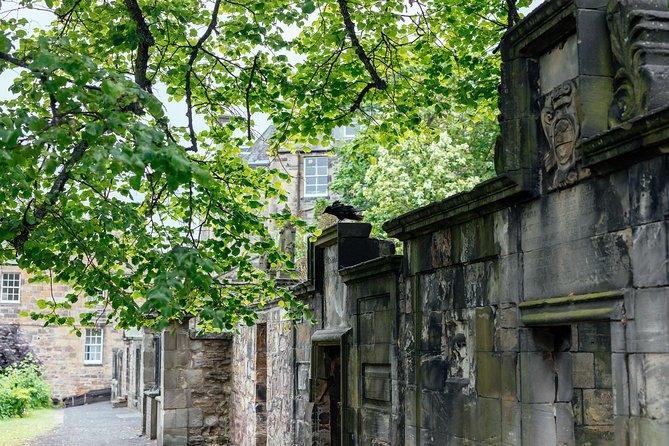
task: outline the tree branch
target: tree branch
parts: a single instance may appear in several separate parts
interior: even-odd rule
[[[363,89],[362,95],[366,94],[371,88],[375,88],[379,90],[387,90],[387,82],[381,78],[373,64],[361,45],[355,32],[355,26],[350,16],[347,0],[338,0],[338,2],[347,33],[351,41],[356,53],[370,75],[372,82],[370,83],[371,87]],[[359,96],[357,101],[361,102],[362,98]]]
[[[188,64],[189,68],[185,76],[185,86],[187,109],[186,113],[188,120],[188,124],[191,146],[188,150],[197,152],[197,140],[195,134],[193,122],[193,110],[192,97],[191,78],[194,64],[200,50],[215,28],[217,24],[217,17],[221,2],[221,0],[216,0],[212,14],[212,18],[208,27],[192,49]]]
[[[20,252],[28,239],[32,231],[44,218],[49,210],[56,202],[58,197],[63,191],[68,180],[69,180],[71,171],[74,165],[79,162],[88,148],[88,142],[83,140],[75,146],[68,160],[64,163],[62,168],[45,198],[37,207],[34,212],[32,223],[27,220],[27,215],[29,211],[30,202],[27,207],[22,222],[23,227],[20,233],[14,237],[11,243],[16,251]]]
[[[135,62],[135,82],[144,90],[151,92],[151,84],[147,77],[147,72],[149,56],[149,48],[155,44],[155,40],[151,32],[143,14],[136,0],[124,0],[125,5],[136,25],[137,32],[140,37]]]
[[[253,79],[257,66],[258,54],[255,54],[253,61],[253,65],[252,65],[248,83],[246,87],[245,96],[245,102],[247,118],[247,135],[249,142],[252,138],[251,127],[250,97],[250,94],[252,86]]]

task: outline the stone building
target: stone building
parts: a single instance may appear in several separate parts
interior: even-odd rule
[[[95,310],[101,314],[100,323],[94,328],[83,329],[81,337],[74,336],[69,327],[44,326],[44,323],[20,315],[37,309],[39,300],[62,302],[67,294],[73,291],[65,284],[30,283],[31,274],[14,265],[1,265],[0,270],[0,325],[17,325],[18,334],[27,341],[40,362],[45,373],[45,377],[52,390],[52,397],[68,404],[78,404],[93,398],[110,396],[115,352],[123,347],[123,332],[105,324],[104,306],[91,303],[92,298],[83,296],[68,310],[59,310],[63,316],[71,316],[77,319],[80,312]]]
[[[165,445],[459,445],[569,445],[584,444],[665,445],[669,437],[669,60],[667,56],[669,14],[665,0],[548,0],[506,34],[502,42],[501,137],[496,150],[497,177],[467,192],[415,210],[384,224],[387,233],[403,242],[403,255],[395,255],[391,243],[369,238],[369,224],[345,223],[328,228],[309,248],[308,279],[294,290],[312,309],[318,324],[285,325],[279,306],[265,306],[256,326],[210,340],[200,339],[186,322],[159,336],[160,386],[151,414],[157,413],[157,434]]]
[[[310,147],[308,151],[302,150],[292,150],[282,147],[273,155],[269,153],[271,139],[276,133],[274,126],[269,126],[252,146],[242,151],[241,156],[252,167],[266,167],[279,170],[287,174],[291,177],[290,183],[286,185],[286,194],[288,198],[286,205],[293,215],[309,221],[313,220],[313,209],[315,201],[320,198],[327,200],[331,198],[329,186],[336,168],[336,161],[331,152],[333,146],[316,145]],[[341,144],[354,138],[359,127],[354,126],[339,127],[334,130],[332,136],[335,144]],[[268,211],[272,213],[284,211],[273,205]]]

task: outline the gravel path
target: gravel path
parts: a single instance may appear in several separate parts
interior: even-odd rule
[[[112,408],[110,402],[100,402],[92,404],[62,409],[63,413],[63,423],[49,434],[27,442],[24,446],[151,446],[155,446],[156,442],[140,435],[141,431],[141,414],[137,411],[125,408]]]

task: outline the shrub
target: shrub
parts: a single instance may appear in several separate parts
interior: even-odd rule
[[[17,324],[12,324],[8,325],[0,325],[0,371],[11,365],[23,361],[26,357],[32,353],[30,346],[25,340],[22,335]]]
[[[0,371],[0,418],[5,418],[17,416],[22,416],[27,409],[47,407],[51,406],[51,401],[49,388],[42,376],[38,365],[33,359],[30,354],[24,360],[17,364],[14,364]]]

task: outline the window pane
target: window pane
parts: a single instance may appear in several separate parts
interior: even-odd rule
[[[20,273],[2,273],[2,291],[0,296],[0,300],[7,301],[18,302],[20,299]]]
[[[84,362],[89,363],[102,363],[103,334],[101,329],[90,329],[90,328],[86,330],[85,334],[84,357]]]

